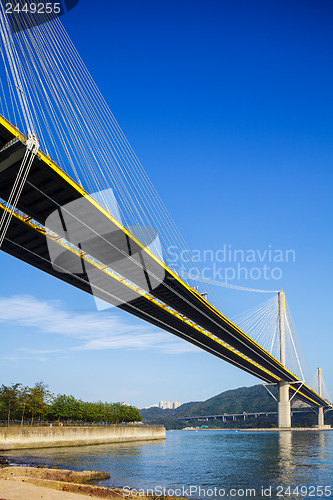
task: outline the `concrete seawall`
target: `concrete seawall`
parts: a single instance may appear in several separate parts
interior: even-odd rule
[[[66,446],[80,446],[98,444],[162,439],[166,439],[166,431],[164,427],[159,425],[106,425],[104,426],[86,426],[60,427],[56,426],[52,427],[14,427],[0,428],[0,450],[6,450],[30,448],[65,447]]]

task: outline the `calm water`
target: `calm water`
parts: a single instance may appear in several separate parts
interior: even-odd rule
[[[27,463],[33,462],[80,470],[108,471],[112,478],[99,484],[123,488],[127,486],[135,489],[166,488],[166,493],[173,494],[173,490],[180,488],[178,494],[198,498],[256,498],[333,498],[333,432],[279,432],[266,433],[223,431],[167,431],[167,439],[163,441],[92,446],[73,448],[60,448],[11,452],[6,454]],[[266,491],[266,497],[262,493],[262,486],[266,489],[272,486],[272,491]],[[286,488],[291,485],[291,490],[282,491],[279,486]],[[323,496],[320,490],[319,486],[323,487]],[[246,491],[253,488],[255,492]]]

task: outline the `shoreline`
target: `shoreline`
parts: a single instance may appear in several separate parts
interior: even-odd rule
[[[281,432],[292,431],[302,432],[309,431],[313,432],[332,431],[333,427],[329,426],[319,427],[296,427],[280,428],[276,427],[270,428],[209,428],[211,429],[206,428],[176,429],[172,430],[171,428],[168,432],[183,431],[188,432],[193,431],[197,432],[198,431],[222,431],[245,432]]]
[[[81,500],[90,498],[104,499],[127,498],[132,500],[136,497],[121,489],[117,488],[107,488],[103,486],[91,484],[90,483],[94,481],[100,481],[110,478],[110,474],[101,472],[89,471],[76,471],[64,469],[53,469],[42,467],[33,467],[5,466],[0,469],[0,499],[21,500],[38,500],[47,498],[49,500]],[[151,494],[139,497],[143,500],[154,500],[157,498]],[[164,496],[159,497],[160,500],[171,500],[175,497]],[[179,497],[176,500],[186,500]]]
[[[293,431],[300,432],[318,432],[329,431],[333,430],[330,426],[325,426],[323,427],[301,427],[279,428],[264,428],[242,429],[238,429],[239,432],[247,432],[251,431],[256,432],[295,432]]]
[[[68,498],[91,498],[92,496],[98,498],[111,498],[122,495],[118,491],[94,485],[89,483],[93,481],[99,481],[111,477],[108,473],[84,471],[79,472],[65,469],[53,469],[42,467],[7,466],[0,469],[0,489],[1,495],[8,495],[11,500],[16,498],[23,498],[26,500],[38,498],[48,498],[53,499]]]

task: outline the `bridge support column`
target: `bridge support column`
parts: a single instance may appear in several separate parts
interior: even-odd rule
[[[278,410],[278,427],[281,428],[291,427],[291,406],[289,396],[289,383],[281,381],[278,386],[279,393]]]
[[[287,427],[291,427],[291,406],[289,396],[289,383],[285,381],[281,381],[278,385],[279,394],[278,407],[278,428]],[[286,354],[285,331],[285,296],[283,291],[280,291],[278,295],[278,306],[279,320],[280,342],[280,359],[281,363],[285,366],[286,362]]]
[[[319,428],[324,426],[324,409],[323,407],[319,407],[318,414],[318,426]],[[317,371],[318,381],[318,392],[321,397],[322,395],[322,371],[320,367],[319,367]]]

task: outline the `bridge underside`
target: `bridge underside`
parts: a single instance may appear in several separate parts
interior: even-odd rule
[[[91,197],[48,157],[39,151],[35,157],[1,249],[39,269],[153,324],[188,341],[269,383],[291,382],[291,394],[299,389],[299,379],[243,332],[175,274],[125,227]],[[8,208],[6,204],[26,150],[25,137],[5,120],[0,118],[0,199],[0,215]],[[316,406],[328,406],[327,402],[311,389],[303,384],[297,395],[299,399]]]

